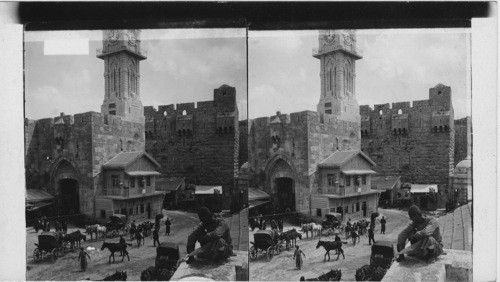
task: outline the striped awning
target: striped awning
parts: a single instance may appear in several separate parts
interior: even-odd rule
[[[271,201],[267,201],[258,200],[254,201],[249,202],[249,209],[255,208],[255,207],[263,205],[268,203]]]
[[[27,189],[26,192],[26,197],[25,195],[26,202],[36,202],[49,201],[53,201],[54,199],[54,197],[50,194],[47,192],[40,189]]]
[[[372,174],[376,174],[376,172],[372,170],[344,170],[340,171],[344,174],[349,175],[359,175]]]
[[[130,176],[134,176],[132,177],[139,176],[145,176],[156,175],[160,175],[162,174],[156,171],[126,171],[125,173],[129,175]]]

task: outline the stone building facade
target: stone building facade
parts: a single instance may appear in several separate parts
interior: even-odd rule
[[[227,85],[223,85],[214,90],[214,100],[194,103],[188,103],[173,105],[160,105],[157,110],[151,106],[145,107],[144,111],[146,120],[145,124],[146,140],[146,151],[154,157],[161,165],[160,172],[167,177],[185,177],[186,184],[205,185],[222,185],[224,196],[230,196],[236,193],[237,185],[236,181],[238,172],[239,144],[240,132],[238,120],[239,116],[236,101],[236,88]]]
[[[28,189],[42,189],[55,196],[56,210],[60,215],[77,214],[92,218],[97,218],[96,199],[103,192],[105,180],[102,166],[122,152],[144,152],[146,144],[143,110],[139,92],[139,61],[146,58],[141,47],[139,30],[114,30],[104,32],[103,48],[98,50],[97,57],[104,60],[105,93],[101,113],[89,112],[72,115],[61,113],[59,117],[25,121],[25,153],[26,185]]]
[[[321,181],[319,174],[319,165],[336,152],[349,150],[360,151],[361,143],[359,107],[357,103],[355,88],[355,60],[362,58],[356,46],[356,38],[353,31],[326,31],[319,34],[319,47],[313,51],[314,57],[320,59],[321,92],[317,112],[307,111],[286,114],[278,113],[270,117],[261,117],[250,121],[249,142],[249,155],[250,187],[257,187],[270,195],[273,208],[283,211],[293,211],[312,216],[312,196],[326,198],[322,190]],[[376,194],[371,196],[376,200]]]
[[[471,117],[467,115],[467,117],[460,119],[454,121],[455,133],[455,155],[454,160],[456,165],[463,160],[464,160],[469,156],[471,156],[472,150],[471,145],[472,147],[472,124]]]
[[[429,99],[411,102],[403,102],[375,105],[373,109],[367,105],[360,106],[362,143],[361,149],[371,157],[377,164],[375,171],[384,176],[401,176],[401,182],[439,184],[439,191],[448,191],[450,179],[454,169],[455,147],[455,131],[454,112],[451,98],[452,92],[450,87],[439,84],[429,90]]]

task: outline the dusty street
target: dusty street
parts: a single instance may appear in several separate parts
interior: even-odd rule
[[[115,271],[127,271],[127,280],[133,280],[140,281],[140,273],[147,268],[155,265],[156,249],[153,245],[152,237],[146,238],[145,244],[138,248],[136,241],[129,241],[126,235],[127,244],[132,242],[133,246],[127,248],[131,260],[127,262],[127,257],[122,263],[120,254],[115,253],[116,263],[108,263],[108,259],[110,252],[106,249],[101,252],[102,240],[97,241],[88,239],[82,246],[86,248],[90,246],[96,249],[92,251],[88,251],[91,258],[86,272],[81,272],[78,260],[78,251],[76,250],[67,252],[53,264],[47,255],[39,264],[33,261],[33,252],[36,247],[33,243],[38,242],[38,236],[41,232],[36,234],[33,228],[30,227],[26,229],[27,265],[26,280],[58,280],[62,281],[75,280],[101,280],[108,275],[115,273]],[[172,219],[172,223],[170,236],[165,236],[165,226],[161,225],[159,242],[173,242],[178,243],[182,256],[186,254],[186,246],[187,236],[192,229],[199,221],[196,214],[186,213],[175,211],[167,211],[166,215]],[[78,230],[73,226],[69,226],[68,233]],[[119,238],[117,237],[112,239],[106,239],[110,242],[118,242]]]
[[[345,259],[340,255],[338,262],[336,259],[335,251],[330,251],[331,257],[330,262],[322,262],[325,253],[324,248],[316,249],[317,239],[305,238],[305,233],[302,241],[297,239],[297,243],[306,255],[302,269],[298,271],[295,267],[295,261],[293,258],[293,250],[285,251],[268,262],[264,255],[260,254],[256,261],[250,261],[250,280],[263,281],[261,280],[284,281],[299,281],[300,277],[310,278],[314,278],[333,269],[342,269],[342,281],[355,281],[355,273],[357,268],[369,263],[370,249],[367,236],[361,236],[361,242],[353,246],[352,241],[348,239],[348,244],[344,244],[343,248],[345,255]],[[379,209],[380,216],[377,219],[377,223],[375,231],[375,240],[388,240],[396,243],[398,233],[405,227],[409,220],[406,212],[397,210],[389,210]],[[387,221],[386,228],[386,234],[380,234],[380,225],[379,221],[382,215],[386,217]],[[333,240],[334,236],[322,237],[322,240]],[[285,231],[295,227],[285,225]],[[250,231],[250,241],[253,241],[253,232]],[[345,242],[345,234],[341,234],[341,239]],[[297,230],[301,228],[295,226]]]

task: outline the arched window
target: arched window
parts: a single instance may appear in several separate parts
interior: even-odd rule
[[[402,109],[399,109],[398,112],[398,114],[402,114]]]
[[[187,111],[185,110],[183,110],[182,114],[183,116],[187,115]]]
[[[167,116],[167,112],[166,109],[163,113],[164,116]]]
[[[336,96],[337,88],[337,68],[334,68],[333,79],[333,85],[332,89],[333,87],[334,96]]]
[[[380,110],[379,113],[380,116],[384,115],[383,114],[383,110]]]

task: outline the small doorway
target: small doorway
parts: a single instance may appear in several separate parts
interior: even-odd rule
[[[147,205],[148,220],[149,219],[151,218],[151,206],[149,202]]]
[[[367,206],[366,201],[362,203],[363,218],[364,217],[368,216],[367,215]]]

